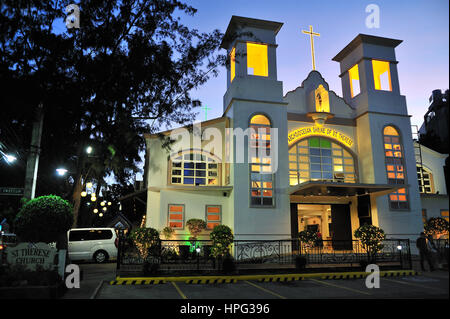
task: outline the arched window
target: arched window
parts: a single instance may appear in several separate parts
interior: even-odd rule
[[[406,184],[406,171],[404,163],[404,151],[401,142],[400,136],[397,130],[392,126],[386,126],[383,131],[385,158],[385,163],[388,182],[390,184]],[[409,207],[407,189],[405,188],[401,188],[394,192],[389,194],[389,200],[391,209],[408,209]]]
[[[351,183],[355,183],[357,179],[356,176],[354,161],[353,157],[346,149],[326,138],[318,137],[313,137],[301,140],[292,146],[289,150],[289,173],[290,185],[296,185],[308,181],[327,181]]]
[[[271,124],[269,119],[265,115],[259,114],[253,116],[250,121],[250,127],[252,131],[250,138],[250,146],[249,151],[251,152],[250,173],[250,178],[251,188],[250,192],[251,196],[251,206],[273,206],[273,180],[271,156],[270,152],[271,148]]]
[[[215,186],[220,185],[220,165],[219,160],[209,153],[194,150],[182,151],[178,156],[174,157],[169,166],[170,174],[169,180],[171,184],[176,185],[205,186]]]
[[[417,173],[419,189],[420,193],[431,193],[429,194],[435,193],[433,180],[433,176],[431,172],[431,171],[424,167],[419,164],[416,165],[417,169]]]

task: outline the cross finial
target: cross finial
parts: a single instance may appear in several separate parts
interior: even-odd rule
[[[309,31],[302,30],[302,33],[311,35],[310,36],[311,46],[312,64],[312,69],[315,70],[315,63],[314,46],[314,40],[313,36],[320,36],[320,34],[318,33],[313,32],[313,28],[310,24],[309,29]]]
[[[205,104],[202,109],[203,110],[205,111],[205,122],[207,119],[207,110],[211,110],[211,108],[208,108]]]

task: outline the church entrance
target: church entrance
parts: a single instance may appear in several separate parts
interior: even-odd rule
[[[293,238],[297,237],[298,232],[306,230],[313,231],[319,233],[323,241],[324,249],[341,250],[345,250],[352,249],[352,235],[350,211],[350,204],[305,204],[291,203],[291,224]]]

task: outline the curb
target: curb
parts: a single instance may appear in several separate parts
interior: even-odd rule
[[[254,280],[262,282],[277,282],[298,281],[310,278],[316,278],[325,280],[338,279],[354,279],[363,278],[369,275],[371,273],[363,272],[350,272],[346,273],[319,273],[297,274],[264,275],[214,276],[200,276],[178,277],[134,277],[126,278],[118,277],[114,280],[109,282],[110,285],[140,285],[163,284],[167,282],[183,282],[187,284],[209,284],[232,283],[245,280]],[[419,272],[412,270],[405,270],[397,271],[380,271],[380,277],[389,277],[410,276],[419,275]]]

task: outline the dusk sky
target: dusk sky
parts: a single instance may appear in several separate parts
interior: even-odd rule
[[[354,0],[338,1],[260,0],[256,1],[218,0],[211,1],[203,0],[193,0],[188,3],[199,10],[194,17],[183,17],[182,22],[203,32],[209,32],[215,29],[225,32],[232,15],[275,21],[285,23],[277,35],[277,58],[278,80],[283,81],[284,94],[298,87],[311,70],[310,37],[302,34],[300,30],[307,30],[310,24],[321,36],[315,37],[316,67],[328,83],[331,90],[342,96],[341,81],[339,77],[339,64],[331,60],[335,55],[360,33],[404,40],[396,49],[401,94],[406,96],[408,109],[413,124],[422,125],[423,117],[429,104],[428,99],[434,89],[447,90],[449,85],[449,0],[422,0],[370,1]],[[222,99],[226,89],[226,69],[222,68],[218,77],[210,80],[200,89],[191,94],[201,100],[203,104],[212,109],[208,111],[208,119],[219,117],[223,114]],[[380,9],[380,28],[367,28],[365,22],[368,15],[365,10],[368,4],[377,4]],[[205,112],[200,110],[197,120],[204,120]]]

